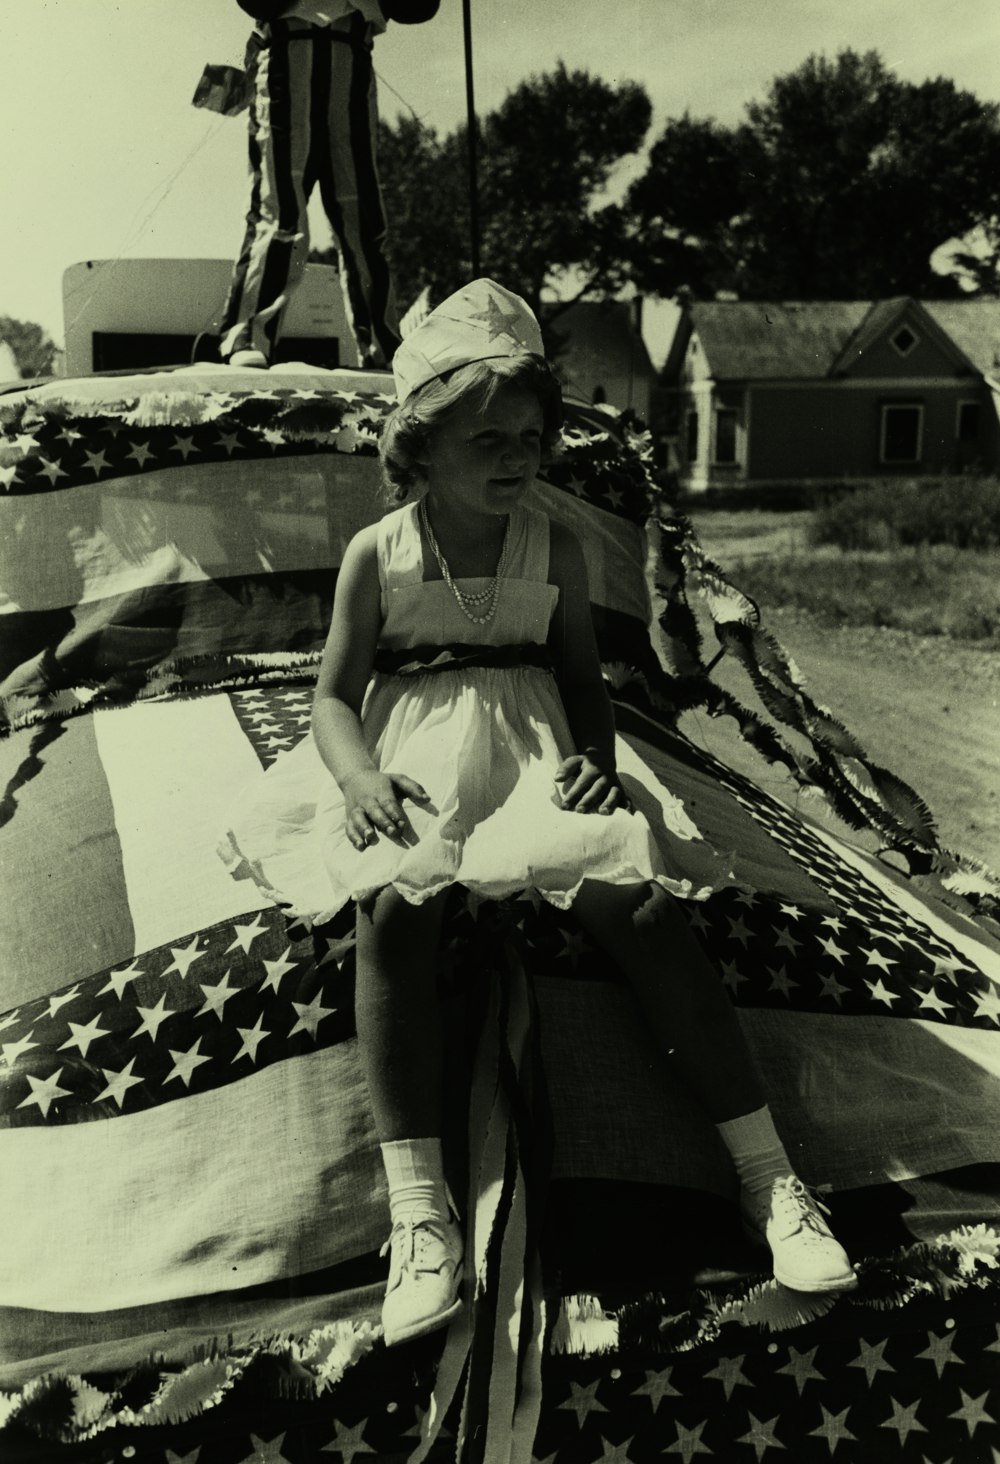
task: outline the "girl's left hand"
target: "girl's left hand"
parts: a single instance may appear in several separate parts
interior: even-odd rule
[[[613,767],[609,771],[589,753],[568,756],[557,768],[555,778],[557,785],[563,785],[571,779],[569,788],[562,788],[561,795],[563,809],[586,813],[595,812],[609,814],[619,807],[631,812],[628,798]]]

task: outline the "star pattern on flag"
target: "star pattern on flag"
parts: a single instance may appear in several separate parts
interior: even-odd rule
[[[869,1345],[864,1339],[860,1339],[861,1350],[858,1357],[848,1363],[848,1366],[864,1369],[867,1385],[871,1387],[873,1380],[879,1371],[893,1372],[892,1367],[884,1361],[883,1354],[887,1345],[886,1339],[876,1344]]]
[[[954,1354],[954,1333],[946,1332],[940,1336],[934,1332],[930,1332],[928,1347],[922,1352],[916,1354],[917,1358],[932,1361],[939,1379],[943,1374],[946,1366],[950,1363],[954,1364],[960,1361]]]
[[[690,1429],[678,1420],[675,1424],[676,1436],[674,1442],[666,1446],[662,1452],[666,1455],[680,1454],[684,1464],[691,1464],[697,1455],[708,1455],[714,1452],[702,1442],[702,1436],[709,1422],[706,1418]]]
[[[100,1015],[98,1014],[88,1023],[82,1025],[69,1020],[70,1037],[59,1046],[58,1050],[64,1050],[71,1047],[76,1047],[81,1057],[87,1058],[90,1046],[101,1037],[110,1035],[111,1029],[100,1027]]]
[[[270,908],[218,924],[184,942],[165,945],[110,971],[103,971],[68,990],[21,1005],[6,1028],[0,1050],[0,1124],[64,1124],[151,1107],[236,1081],[270,1064],[342,1041],[353,1034],[353,912],[348,910],[320,936],[304,930],[293,941],[280,911]]]
[[[365,1440],[364,1435],[369,1420],[366,1416],[356,1424],[351,1426],[341,1423],[338,1419],[334,1421],[334,1435],[323,1447],[320,1452],[339,1455],[342,1464],[352,1464],[356,1454],[370,1454],[375,1452]]]
[[[810,1350],[801,1352],[793,1346],[789,1346],[789,1362],[776,1371],[780,1374],[786,1374],[793,1378],[799,1394],[803,1393],[808,1383],[815,1381],[821,1383],[825,1381],[824,1375],[815,1368],[813,1364],[819,1347],[815,1347]]]
[[[43,1117],[47,1117],[50,1107],[59,1097],[70,1096],[71,1090],[62,1088],[58,1084],[64,1069],[60,1068],[47,1079],[41,1080],[31,1075],[26,1076],[32,1093],[17,1106],[22,1108],[33,1104],[37,1105]]]
[[[806,873],[817,889],[817,900],[834,901],[840,913],[811,908],[802,899],[789,908],[759,893],[747,901],[741,892],[726,889],[710,897],[688,918],[737,1005],[743,1007],[776,1006],[801,1010],[946,1022],[950,1025],[1000,1031],[1000,989],[984,974],[974,970],[936,931],[895,903],[875,884],[775,800],[730,769],[712,761],[712,771],[748,813]],[[784,924],[773,921],[775,913],[785,914]]]
[[[581,1429],[589,1414],[593,1412],[605,1413],[608,1411],[604,1404],[598,1400],[596,1395],[602,1380],[598,1379],[588,1385],[579,1385],[571,1380],[569,1398],[558,1405],[559,1408],[569,1410],[575,1414],[578,1423]]]
[[[738,1356],[721,1357],[716,1367],[703,1375],[708,1379],[717,1379],[723,1386],[727,1404],[738,1384],[753,1388],[753,1382],[744,1375],[742,1368],[747,1356],[743,1354]]]
[[[658,1371],[646,1370],[645,1382],[633,1390],[635,1397],[648,1397],[654,1412],[658,1409],[664,1398],[681,1396],[680,1392],[671,1382],[672,1367],[668,1366]]]
[[[738,1438],[736,1442],[750,1444],[754,1449],[759,1464],[768,1448],[783,1449],[787,1447],[776,1437],[775,1426],[779,1420],[780,1414],[766,1421],[757,1419],[751,1411],[748,1415],[750,1426],[747,1432]]]
[[[265,390],[214,396],[218,411],[205,415],[186,389],[173,393],[181,413],[187,401],[194,421],[139,424],[141,396],[120,404],[121,416],[87,417],[86,432],[67,427],[59,410],[34,406],[37,418],[31,433],[9,431],[2,440],[12,459],[0,467],[0,488],[9,493],[55,492],[111,477],[145,475],[151,490],[170,492],[169,473],[162,471],[192,458],[205,462],[337,451],[377,452],[377,427],[393,404],[376,393],[335,389],[281,394]],[[343,432],[348,412],[354,420],[350,433]]]
[[[851,1407],[844,1408],[841,1412],[835,1414],[828,1410],[824,1405],[820,1405],[822,1420],[820,1426],[812,1430],[811,1435],[826,1440],[831,1456],[835,1453],[837,1446],[844,1441],[857,1441],[857,1436],[845,1425]]]
[[[986,1424],[996,1424],[996,1419],[986,1411],[985,1404],[989,1396],[988,1390],[975,1398],[965,1392],[966,1390],[959,1388],[962,1403],[960,1408],[949,1414],[950,1418],[957,1419],[964,1423],[968,1431],[968,1436],[972,1438],[980,1426]]]
[[[892,1429],[897,1432],[901,1444],[905,1444],[911,1432],[916,1431],[926,1433],[927,1429],[916,1417],[920,1401],[904,1406],[895,1399],[891,1397],[892,1411],[892,1416],[879,1425],[881,1428]]]

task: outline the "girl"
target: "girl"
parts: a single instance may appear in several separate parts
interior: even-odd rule
[[[439,1328],[456,1315],[463,1240],[445,1183],[442,1159],[442,1043],[435,992],[436,953],[447,892],[456,883],[492,899],[529,889],[575,914],[590,937],[611,956],[633,989],[648,1027],[714,1121],[739,1173],[745,1223],[772,1248],[775,1277],[791,1288],[821,1292],[855,1285],[853,1269],[783,1150],[728,997],[672,896],[704,896],[728,878],[679,805],[651,776],[618,776],[612,711],[595,645],[583,554],[573,534],[524,501],[560,426],[560,390],[544,359],[538,323],[523,301],[489,280],[478,280],[442,303],[404,342],[393,359],[399,404],[386,423],[380,449],[384,476],[401,507],[355,537],[344,556],[312,713],[315,744],[332,777],[318,799],[313,827],[325,885],[325,915],[352,899],[358,902],[356,1028],[386,1170],[392,1223],[390,1275],[382,1316],[387,1344]]]

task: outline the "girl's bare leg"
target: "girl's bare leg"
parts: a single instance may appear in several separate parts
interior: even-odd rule
[[[355,1017],[362,1065],[368,1083],[378,1135],[382,1143],[441,1135],[443,1078],[442,1025],[436,990],[436,968],[446,891],[414,906],[388,886],[357,912]]]
[[[799,1291],[832,1291],[852,1287],[857,1281],[848,1257],[830,1231],[814,1199],[797,1178],[773,1122],[752,1058],[720,978],[692,934],[676,902],[657,885],[610,886],[586,881],[573,907],[588,934],[606,951],[629,981],[655,1042],[671,1059],[713,1122],[732,1159],[741,1183],[741,1204],[748,1227],[771,1247],[776,1279]]]
[[[753,1112],[763,1106],[765,1097],[737,1017],[716,971],[689,928],[676,901],[659,886],[647,884],[616,886],[585,880],[572,908],[588,934],[611,958],[629,982],[656,1045],[670,1059],[715,1124]]]
[[[437,895],[418,907],[410,904],[388,887],[358,911],[355,1014],[361,1060],[367,1081],[387,1180],[392,1227],[389,1241],[390,1271],[381,1317],[386,1345],[397,1345],[447,1325],[460,1311],[459,1289],[463,1248],[461,1231],[451,1214],[443,1161],[443,1057],[442,1024],[436,989],[436,965],[446,894]]]

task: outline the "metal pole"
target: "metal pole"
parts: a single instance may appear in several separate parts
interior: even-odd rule
[[[471,0],[463,0],[463,14],[467,115],[470,229],[470,246],[472,278],[481,276],[477,160],[477,129],[474,98],[471,21]]]

